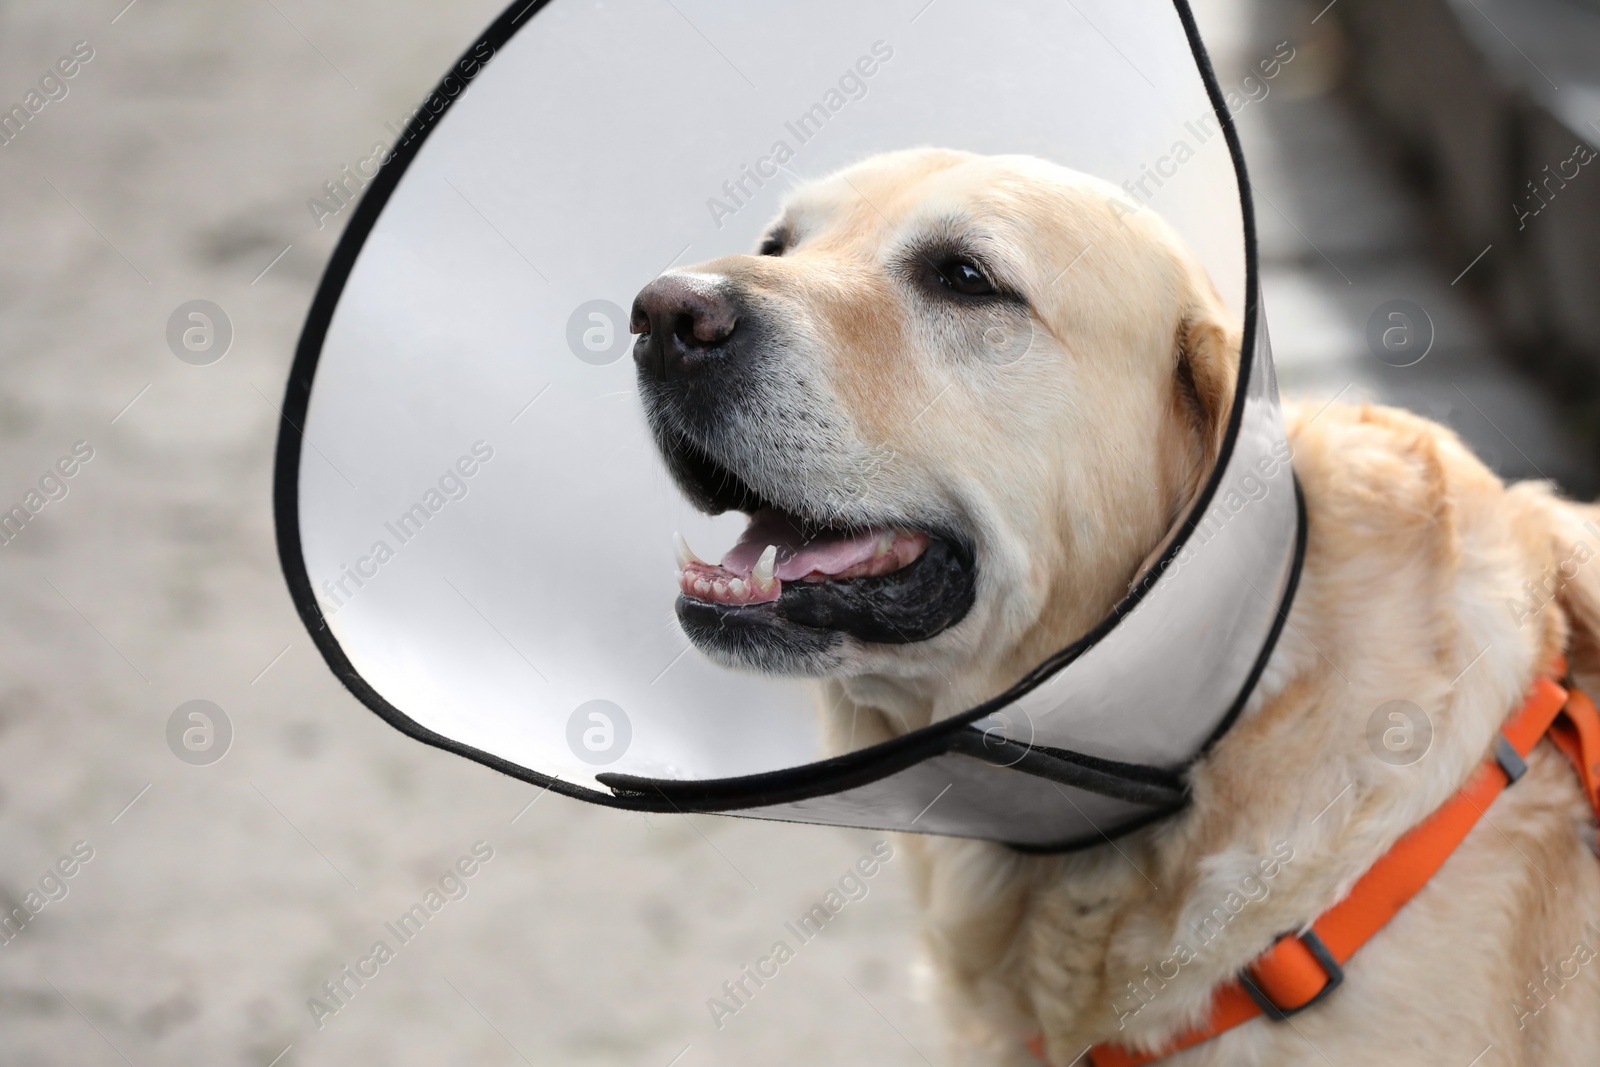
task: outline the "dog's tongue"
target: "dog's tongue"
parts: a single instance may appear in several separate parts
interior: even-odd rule
[[[897,534],[888,530],[871,528],[852,533],[825,531],[809,538],[783,513],[764,509],[756,513],[738,542],[726,553],[721,562],[722,568],[744,578],[749,578],[756,562],[767,546],[776,546],[775,578],[785,581],[802,579],[808,576],[838,576],[883,555],[895,540]]]

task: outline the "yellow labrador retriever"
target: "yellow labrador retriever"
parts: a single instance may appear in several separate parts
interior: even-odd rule
[[[1236,383],[1239,334],[1197,260],[1165,224],[1105,183],[1035,159],[927,149],[881,155],[796,191],[758,250],[667,273],[640,292],[632,314],[641,389],[658,446],[684,493],[707,512],[747,511],[751,528],[718,564],[681,545],[679,620],[702,652],[732,667],[816,678],[832,720],[884,739],[973,706],[1085,632],[1120,598],[1182,516],[1214,462]],[[1095,1042],[1153,1049],[1204,1017],[1214,991],[1275,941],[1330,908],[1399,837],[1447,800],[1483,760],[1499,727],[1556,655],[1567,651],[1579,683],[1600,678],[1600,515],[1531,484],[1505,486],[1442,427],[1400,410],[1287,406],[1288,434],[1309,514],[1308,555],[1288,625],[1242,717],[1189,776],[1193,804],[1170,819],[1089,851],[1041,858],[982,841],[919,837],[908,841],[954,1062],[1069,1065]],[[1567,762],[1544,743],[1438,874],[1349,964],[1343,987],[1288,1023],[1257,1019],[1162,1062],[1186,1064],[1578,1065],[1600,1062],[1600,890],[1591,814]],[[1365,738],[1374,709],[1397,698],[1419,705],[1432,720],[1432,747],[1408,767],[1378,759]],[[1211,935],[1175,966],[1174,951],[1199,925]]]

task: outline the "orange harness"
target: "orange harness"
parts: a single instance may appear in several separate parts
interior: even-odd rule
[[[1506,721],[1490,756],[1452,798],[1404,836],[1357,882],[1348,895],[1298,934],[1287,934],[1216,993],[1209,1020],[1176,1038],[1159,1053],[1140,1053],[1111,1043],[1092,1047],[1083,1061],[1091,1067],[1138,1067],[1200,1043],[1261,1014],[1280,1021],[1321,1001],[1343,981],[1342,964],[1377,933],[1436,873],[1499,794],[1526,771],[1525,758],[1546,735],[1572,762],[1590,804],[1600,816],[1600,715],[1588,697],[1568,682],[1563,659],[1552,670],[1568,684],[1566,689],[1548,677],[1539,678],[1521,708]],[[1045,1059],[1042,1036],[1034,1036],[1027,1045],[1041,1060]]]

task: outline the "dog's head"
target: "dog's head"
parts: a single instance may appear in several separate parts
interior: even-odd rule
[[[734,255],[666,273],[641,290],[631,311],[639,385],[656,442],[682,492],[706,512],[745,511],[752,524],[718,565],[699,560],[682,545],[678,619],[699,649],[725,664],[784,674],[943,680],[959,674],[992,693],[1106,614],[1169,532],[1212,467],[1231,403],[1238,364],[1238,338],[1201,266],[1167,226],[1106,183],[1036,159],[923,149],[880,155],[795,191],[753,255]]]

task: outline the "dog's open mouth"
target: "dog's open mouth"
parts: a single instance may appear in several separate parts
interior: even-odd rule
[[[801,581],[816,584],[892,574],[920,558],[930,542],[927,534],[919,531],[878,528],[807,531],[797,518],[781,511],[766,509],[757,512],[737,544],[724,555],[720,565],[700,560],[680,536],[677,547],[681,590],[685,596],[715,604],[742,605],[780,600],[784,582]]]
[[[756,493],[744,480],[678,434],[658,431],[658,442],[678,485],[698,508],[712,515],[736,509],[750,516],[748,528],[717,564],[700,558],[680,536],[677,544],[680,594],[676,612],[687,634],[704,648],[742,654],[740,658],[771,664],[779,650],[815,653],[834,646],[845,634],[872,643],[899,644],[927,640],[962,620],[976,596],[973,552],[955,535],[888,518],[881,522],[841,521],[785,508]]]

